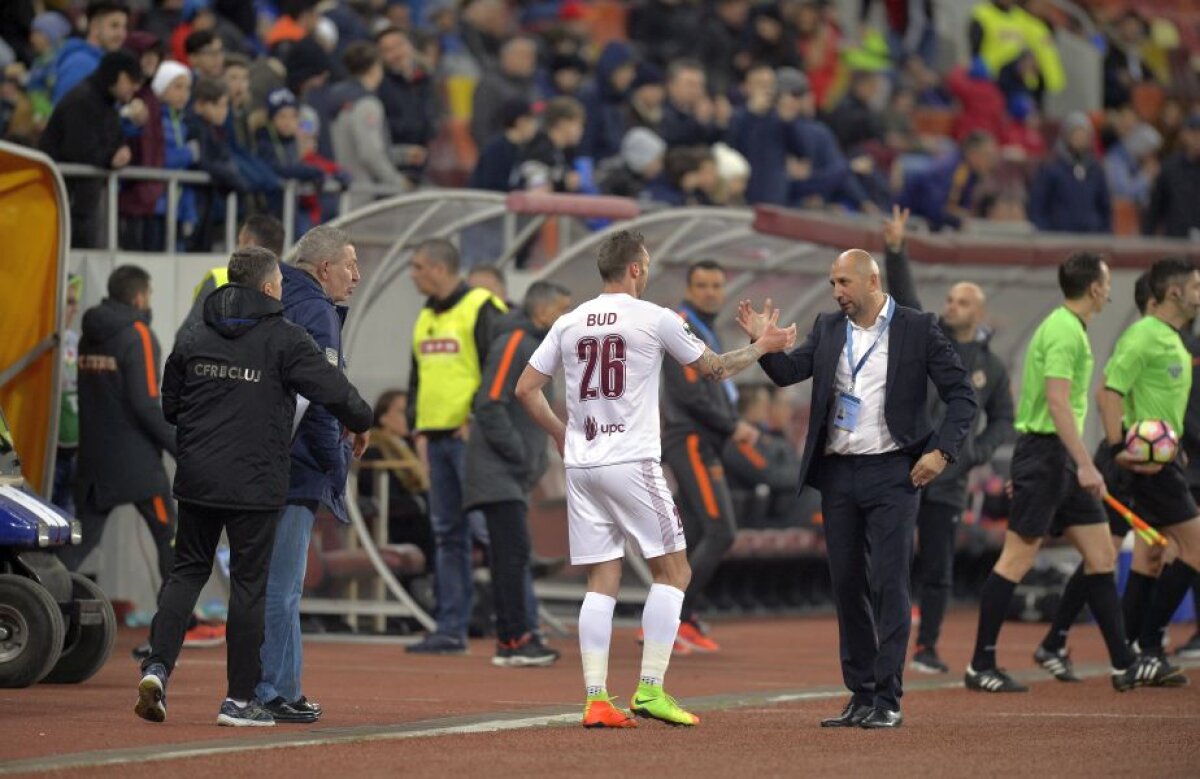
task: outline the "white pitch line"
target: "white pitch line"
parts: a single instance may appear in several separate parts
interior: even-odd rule
[[[1127,714],[1108,712],[989,712],[987,716],[1017,718],[1070,718],[1075,719],[1084,718],[1120,719],[1167,720],[1200,720],[1200,715],[1142,714],[1133,713]]]

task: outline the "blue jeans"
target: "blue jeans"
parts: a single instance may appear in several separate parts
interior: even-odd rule
[[[315,520],[315,514],[304,506],[287,505],[278,518],[267,581],[264,636],[260,652],[262,677],[255,690],[257,699],[266,703],[280,696],[290,702],[301,698],[302,650],[299,609],[306,567],[308,549]]]
[[[437,633],[456,638],[466,639],[473,602],[473,589],[470,522],[463,508],[463,485],[465,469],[465,441],[452,436],[429,438],[427,450],[430,470],[430,515],[436,543],[435,564],[435,581]]]

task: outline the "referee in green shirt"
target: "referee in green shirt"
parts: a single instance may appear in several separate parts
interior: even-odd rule
[[[1088,403],[1087,393],[1094,364],[1086,329],[1089,321],[1108,304],[1112,280],[1106,263],[1096,254],[1082,252],[1071,255],[1059,268],[1059,284],[1065,299],[1038,327],[1027,350],[1015,426],[1019,434],[1011,462],[1013,497],[1004,548],[983,588],[975,651],[965,677],[966,688],[982,692],[1024,692],[1026,688],[996,666],[996,643],[1016,585],[1031,568],[1044,535],[1061,532],[1082,554],[1087,582],[1087,601],[1104,637],[1113,669],[1112,684],[1120,692],[1140,685],[1159,683],[1166,666],[1156,657],[1135,658],[1125,640],[1125,632],[1113,574],[1115,557],[1101,500],[1105,492],[1104,480],[1081,440]]]
[[[1087,602],[1087,574],[1081,563],[1064,587],[1055,615],[1047,634],[1034,654],[1034,660],[1058,681],[1079,682],[1066,646],[1069,633]],[[1144,415],[1135,408],[1135,399],[1142,393],[1132,391],[1134,381],[1128,377],[1128,361],[1140,358],[1139,350],[1144,346],[1145,319],[1127,330],[1104,372],[1117,376],[1116,382],[1126,386],[1123,390],[1116,389],[1112,380],[1107,380],[1096,397],[1103,417],[1107,414],[1124,419],[1125,427],[1140,419],[1159,418]],[[1152,546],[1135,535],[1130,571],[1122,599],[1122,608],[1127,640],[1136,640],[1153,592],[1153,586],[1163,566],[1163,548],[1156,545]],[[1115,459],[1124,445],[1110,445],[1108,436],[1098,444],[1095,458],[1105,479],[1109,492],[1128,505],[1134,502],[1129,491],[1134,472],[1145,472],[1154,466],[1139,466],[1127,469],[1117,465]],[[1154,318],[1158,304],[1151,287],[1151,271],[1147,270],[1137,278],[1134,289],[1135,304],[1141,316]],[[1122,516],[1106,506],[1114,549],[1119,554],[1131,527]],[[1152,326],[1150,331],[1160,334],[1174,332],[1169,326]],[[1120,400],[1122,409],[1108,411],[1116,399]],[[1175,374],[1174,361],[1165,367],[1169,375]]]

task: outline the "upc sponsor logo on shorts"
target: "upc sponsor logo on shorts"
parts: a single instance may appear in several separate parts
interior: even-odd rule
[[[218,379],[256,383],[261,382],[262,370],[203,362],[197,362],[193,368],[194,374],[202,378]]]
[[[624,423],[609,423],[599,424],[593,417],[587,416],[584,422],[584,431],[587,442],[595,439],[600,435],[609,435],[623,433],[627,430]]]

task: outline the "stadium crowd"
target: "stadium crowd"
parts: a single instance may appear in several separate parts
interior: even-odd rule
[[[657,204],[771,204],[880,214],[898,202],[936,229],[960,229],[977,219],[1066,232],[1139,232],[1184,236],[1196,228],[1197,134],[1197,19],[1166,4],[1086,3],[1101,34],[1092,42],[1103,54],[1103,110],[1049,118],[1046,100],[1069,89],[1056,36],[1080,33],[1078,21],[1039,1],[991,0],[976,5],[958,41],[962,63],[947,68],[935,31],[936,3],[863,0],[859,19],[845,20],[824,0],[645,0],[629,3],[390,0],[93,0],[12,0],[0,14],[0,138],[39,146],[55,159],[115,170],[129,165],[208,172],[212,185],[184,187],[177,203],[179,249],[208,250],[229,191],[238,192],[240,214],[283,214],[284,181],[296,181],[296,234],[337,214],[340,191],[358,186],[349,206],[379,194],[430,185],[624,195]],[[119,203],[122,248],[157,250],[165,243],[166,184],[160,180],[124,181]],[[101,239],[99,178],[71,181],[76,245],[94,245]]]

